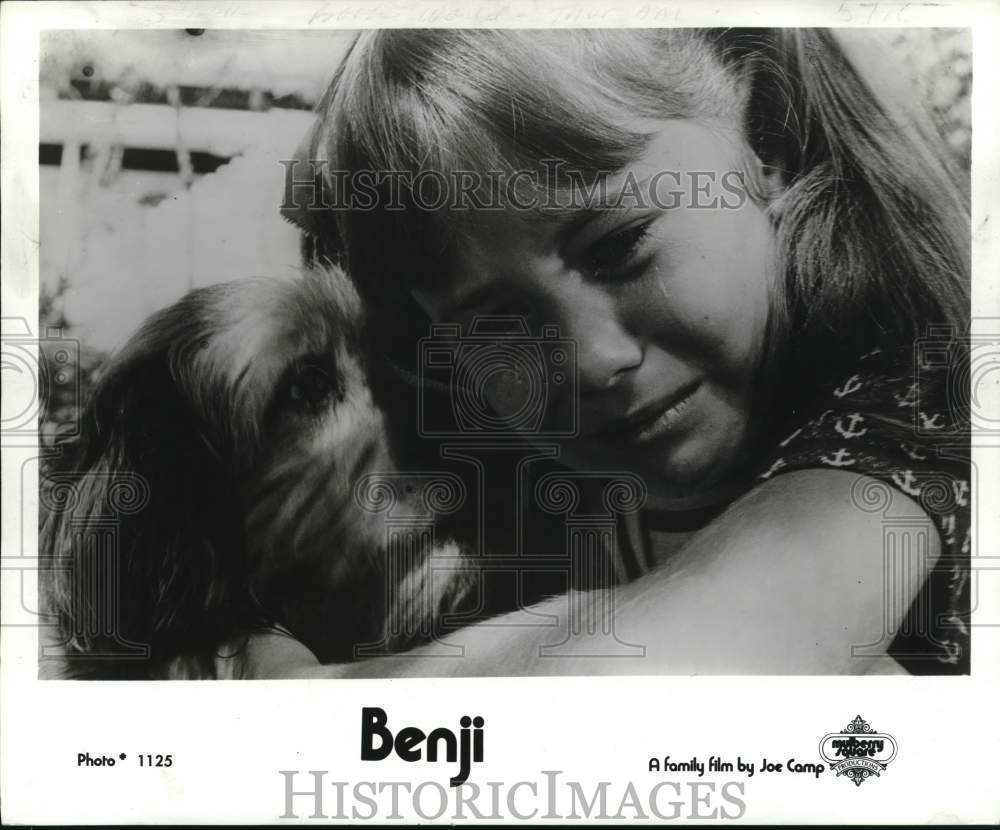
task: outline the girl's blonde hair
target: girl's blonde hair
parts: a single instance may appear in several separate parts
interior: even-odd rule
[[[362,33],[340,66],[320,106],[318,123],[305,152],[332,171],[534,171],[556,158],[586,181],[620,170],[642,152],[650,135],[634,127],[643,118],[731,119],[742,128],[747,145],[765,166],[781,173],[787,189],[768,207],[776,228],[783,275],[775,292],[769,339],[769,365],[780,367],[786,389],[803,391],[843,370],[861,355],[888,345],[910,349],[932,324],[965,333],[969,314],[969,225],[965,188],[957,179],[938,136],[909,95],[884,90],[885,73],[870,64],[875,55],[854,32],[807,29],[646,29],[638,30],[379,30]],[[393,194],[387,182],[370,210],[291,211],[312,234],[314,253],[342,263],[374,306],[398,309],[412,287],[431,284],[447,271],[464,234],[474,231],[475,211],[419,208],[416,196],[404,187]]]

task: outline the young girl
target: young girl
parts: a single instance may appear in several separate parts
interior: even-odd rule
[[[969,460],[964,336],[969,316],[967,207],[931,128],[905,107],[913,91],[884,88],[895,72],[870,65],[885,49],[855,33],[812,30],[652,30],[586,31],[385,30],[362,33],[336,74],[302,153],[318,164],[327,208],[286,198],[286,214],[307,231],[307,253],[342,263],[385,321],[396,360],[427,332],[427,320],[470,326],[479,315],[518,315],[536,333],[549,323],[576,344],[578,385],[572,396],[550,385],[549,422],[575,414],[579,432],[560,443],[560,461],[571,469],[639,474],[648,491],[644,510],[619,528],[619,554],[638,574],[602,606],[561,597],[453,635],[466,656],[449,660],[423,655],[324,667],[290,638],[261,634],[253,643],[256,672],[265,676],[576,673],[853,673],[900,668],[927,673],[968,672]],[[590,657],[583,631],[610,624],[619,641],[642,646],[640,657]],[[486,384],[484,394],[500,415],[524,400],[519,378],[499,373]],[[548,612],[559,622],[548,628],[522,624]],[[541,646],[560,644],[556,660]]]

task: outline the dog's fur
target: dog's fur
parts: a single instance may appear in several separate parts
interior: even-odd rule
[[[43,608],[57,619],[63,655],[59,670],[76,677],[215,677],[221,651],[238,660],[240,640],[256,630],[279,625],[309,647],[322,662],[352,660],[357,644],[383,641],[391,651],[406,648],[413,639],[385,640],[388,630],[428,630],[413,617],[443,614],[470,585],[467,571],[433,579],[418,564],[388,602],[384,519],[355,503],[355,485],[364,475],[395,470],[384,418],[369,381],[365,325],[360,300],[346,277],[337,270],[310,272],[294,282],[254,278],[197,290],[151,318],[106,367],[83,417],[80,437],[49,476],[43,476],[41,548],[49,563],[43,582]],[[102,582],[109,607],[98,607],[80,591],[89,574]],[[137,504],[118,504],[130,486]],[[100,549],[99,538],[113,541],[114,550]],[[146,660],[130,652],[148,647]]]

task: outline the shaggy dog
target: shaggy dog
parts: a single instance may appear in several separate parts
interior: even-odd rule
[[[434,635],[435,626],[473,585],[456,546],[433,543],[427,516],[453,502],[448,477],[397,474],[383,410],[372,390],[361,302],[347,278],[337,270],[310,272],[291,282],[255,278],[199,289],[149,319],[106,367],[83,417],[79,438],[42,479],[43,608],[55,621],[55,639],[44,652],[56,655],[57,675],[82,677],[143,678],[239,676],[240,645],[252,631],[282,629],[304,643],[325,663],[355,659],[364,643],[370,653],[398,651]],[[401,515],[419,530],[397,545],[388,544],[389,517],[398,524]]]

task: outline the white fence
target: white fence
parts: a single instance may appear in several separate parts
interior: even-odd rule
[[[274,109],[266,112],[49,99],[41,103],[40,142],[63,147],[59,167],[43,166],[40,173],[41,280],[50,287],[64,277],[70,285],[64,311],[79,335],[94,347],[106,349],[120,345],[148,314],[179,298],[189,288],[256,274],[290,275],[298,263],[298,235],[279,215],[285,171],[279,160],[289,158],[312,122],[310,112]],[[178,156],[180,174],[119,169],[122,149],[174,150]],[[233,159],[213,173],[192,179],[187,159],[192,151]],[[81,162],[81,147],[90,148]]]
[[[40,115],[40,142],[44,144],[79,145],[93,143],[107,143],[130,147],[173,150],[179,148],[229,157],[253,150],[292,151],[312,120],[311,113],[300,110],[273,109],[266,112],[205,108],[179,108],[165,105],[143,104],[121,104],[99,101],[58,101],[44,102]]]

